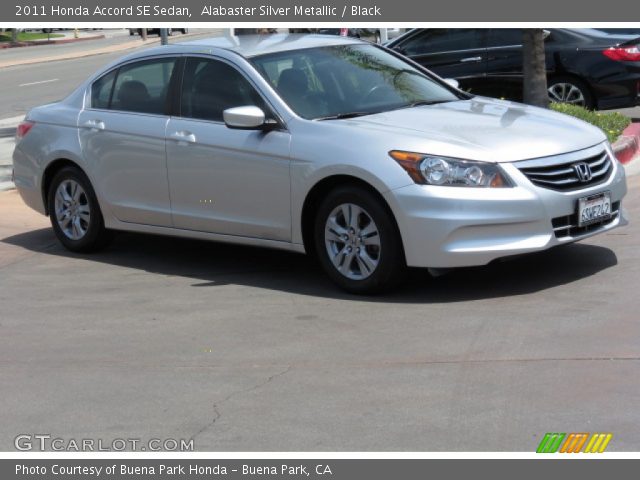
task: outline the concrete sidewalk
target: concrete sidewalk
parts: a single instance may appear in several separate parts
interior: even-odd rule
[[[139,37],[132,37],[136,40],[118,43],[97,48],[90,48],[69,52],[54,55],[50,54],[28,58],[14,58],[6,60],[0,60],[0,68],[5,68],[9,67],[65,60],[103,54],[110,53],[151,46],[155,46],[160,44],[160,37],[150,37],[146,41],[142,41]],[[177,43],[182,39],[186,40],[204,35],[209,36],[219,36],[224,33],[224,29],[209,29],[205,32],[199,32],[197,31],[182,35],[171,41]]]
[[[12,155],[15,143],[14,139],[15,133],[15,129],[20,122],[24,118],[24,114],[11,118],[0,120],[0,191],[6,190],[14,188],[14,184],[11,180],[12,170]]]

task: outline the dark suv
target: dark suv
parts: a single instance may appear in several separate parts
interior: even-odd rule
[[[593,29],[550,29],[545,31],[545,46],[549,96],[552,101],[576,104],[589,108],[604,109],[631,107],[640,103],[640,38],[635,35],[609,33]],[[458,79],[461,88],[476,94],[495,97],[502,97],[518,101],[522,100],[522,29],[414,29],[390,42],[387,46],[407,56],[443,77]]]

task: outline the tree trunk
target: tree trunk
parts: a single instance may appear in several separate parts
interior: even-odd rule
[[[524,78],[523,85],[523,99],[524,103],[541,107],[548,108],[549,104],[545,63],[544,33],[543,29],[523,29],[523,74]]]
[[[11,41],[13,44],[17,43],[19,30],[17,28],[13,28],[12,31],[12,36]]]

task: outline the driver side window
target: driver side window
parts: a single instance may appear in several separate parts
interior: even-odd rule
[[[260,95],[244,76],[233,67],[221,61],[196,57],[191,57],[186,60],[185,70],[181,94],[181,116],[190,118],[217,121],[223,122],[223,111],[229,108],[252,105],[261,108],[269,118],[270,110]]]

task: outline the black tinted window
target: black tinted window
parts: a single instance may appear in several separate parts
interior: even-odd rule
[[[182,89],[181,106],[181,115],[185,117],[218,121],[223,121],[223,111],[229,108],[252,105],[261,108],[268,115],[265,105],[261,97],[245,77],[237,70],[224,62],[203,58],[187,58]]]
[[[91,91],[91,104],[93,108],[108,109],[112,90],[117,71],[114,70],[101,77],[92,84]]]
[[[488,47],[495,47],[506,46],[521,45],[522,43],[522,29],[492,29],[489,34]]]
[[[119,69],[111,101],[110,108],[114,110],[128,111],[144,113],[161,114],[165,112],[166,100],[172,73],[176,62],[176,58],[165,58],[143,61],[123,66]]]
[[[453,51],[483,48],[483,33],[481,29],[426,29],[405,42],[400,46],[407,55],[415,55]]]

